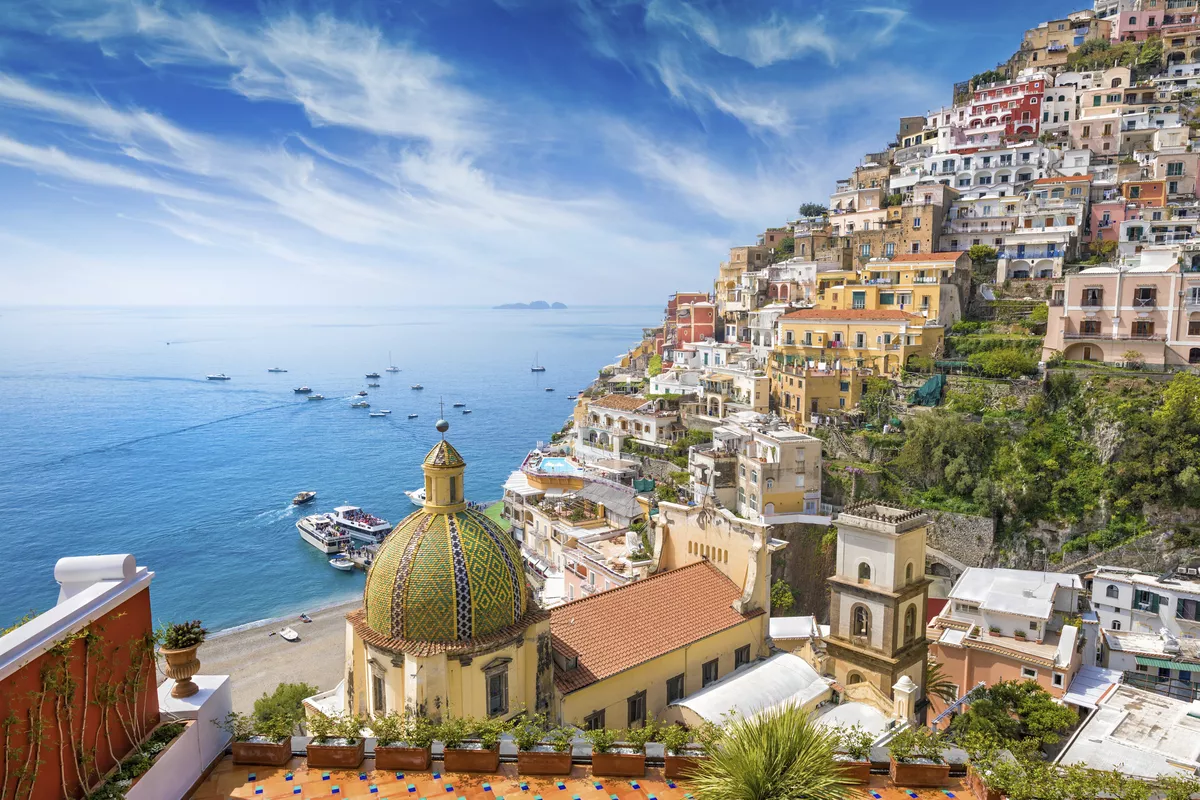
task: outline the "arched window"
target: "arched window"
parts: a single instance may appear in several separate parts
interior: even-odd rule
[[[905,610],[904,621],[904,625],[903,629],[905,643],[910,642],[915,638],[916,622],[916,617],[915,606],[911,605]]]
[[[861,562],[858,567],[858,578],[859,582],[869,582],[871,578],[871,566],[866,562]]]
[[[1112,598],[1114,599],[1119,597],[1119,592],[1118,588],[1114,585],[1109,585],[1106,589],[1105,594],[1107,598]]]
[[[870,637],[870,614],[868,610],[865,606],[859,605],[853,609],[853,620],[852,635],[858,637]]]
[[[851,672],[847,674],[846,681],[847,685],[854,685],[863,682],[863,678],[861,674],[856,672]]]
[[[1111,626],[1110,625],[1111,629],[1117,631],[1121,630],[1121,625],[1120,620],[1113,619]]]
[[[1111,88],[1116,88],[1120,87],[1121,83],[1120,77],[1112,79],[1111,84]]]
[[[905,583],[908,584],[913,582],[914,576],[914,566],[911,561],[906,564],[905,571]]]
[[[772,489],[774,485],[774,483],[773,479],[768,478],[765,484],[767,489]]]

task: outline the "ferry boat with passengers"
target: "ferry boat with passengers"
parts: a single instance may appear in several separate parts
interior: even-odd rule
[[[349,534],[338,527],[331,514],[316,514],[304,517],[297,522],[296,526],[302,539],[326,554],[335,554],[340,552],[352,542]]]
[[[331,517],[336,525],[348,533],[355,542],[366,544],[377,544],[383,541],[392,528],[387,520],[376,517],[355,506],[342,506],[335,509]]]

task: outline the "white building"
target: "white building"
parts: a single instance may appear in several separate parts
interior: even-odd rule
[[[1101,661],[1106,668],[1129,674],[1125,681],[1140,688],[1191,700],[1200,692],[1200,640],[1180,638],[1169,633],[1134,633],[1126,631],[1103,630],[1102,636]]]
[[[993,632],[1005,637],[1041,642],[1056,629],[1062,629],[1066,639],[1066,628],[1075,628],[1061,625],[1064,617],[1078,612],[1083,586],[1077,575],[1008,569],[972,568],[963,573],[949,594],[947,605],[941,615],[976,625],[982,631]]]
[[[1200,583],[1190,577],[1166,578],[1119,567],[1100,566],[1092,577],[1092,605],[1100,618],[1101,627],[1107,630],[1155,633],[1164,628],[1175,636],[1196,637],[1200,632]]]

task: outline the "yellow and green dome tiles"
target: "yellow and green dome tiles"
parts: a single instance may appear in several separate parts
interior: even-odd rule
[[[529,608],[528,591],[518,544],[485,515],[472,509],[446,515],[421,509],[402,521],[385,540],[367,576],[364,598],[366,620],[370,629],[393,640],[424,641],[467,641],[491,635],[519,621]]]
[[[423,461],[424,465],[443,467],[465,466],[465,461],[455,448],[448,442],[443,439],[436,444],[429,452]]]

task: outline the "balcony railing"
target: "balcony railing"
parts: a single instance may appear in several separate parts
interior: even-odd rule
[[[1153,334],[1133,333],[1125,334],[1118,334],[1113,338],[1120,340],[1155,341],[1165,341],[1166,337],[1163,335]]]
[[[1081,301],[1080,305],[1083,307],[1101,307],[1103,304],[1101,298],[1092,298],[1084,297]]]
[[[940,278],[936,276],[926,276],[924,277],[916,277],[912,280],[914,284],[939,284]]]
[[[1069,332],[1062,335],[1065,340],[1076,340],[1093,339],[1108,338],[1102,332],[1088,333],[1073,333]]]
[[[1024,260],[1050,258],[1061,258],[1065,257],[1065,251],[1061,250],[1049,250],[1044,253],[1029,252],[1021,253],[1018,251],[1003,251],[998,254],[997,259],[1020,259]]]
[[[1149,298],[1134,298],[1134,303],[1132,304],[1136,307],[1156,307],[1156,298],[1151,297]]]

